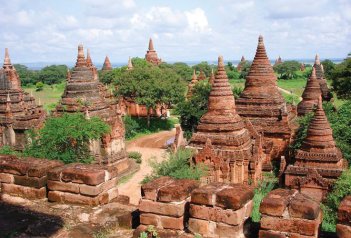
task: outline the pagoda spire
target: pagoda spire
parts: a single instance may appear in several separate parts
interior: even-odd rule
[[[151,51],[155,51],[154,48],[153,42],[152,38],[149,39],[149,43],[148,50]]]
[[[108,56],[106,55],[103,65],[102,70],[105,71],[110,71],[112,70],[112,66]]]
[[[93,65],[92,60],[90,54],[90,49],[87,49],[87,52],[86,63],[88,67],[92,67]]]
[[[83,44],[79,44],[78,49],[78,54],[76,63],[76,67],[86,67],[87,65],[87,63],[84,55],[84,51]]]
[[[211,86],[212,85],[214,84],[215,77],[213,68],[211,70],[211,74],[209,82]]]
[[[196,70],[195,69],[193,70],[192,81],[196,81],[197,83],[197,79]]]
[[[128,62],[128,67],[127,65],[128,70],[132,70],[133,69],[133,65],[132,62],[131,57],[129,57]]]
[[[321,63],[320,64],[320,59],[318,54],[316,54],[315,59],[315,63],[316,65],[320,65]]]
[[[12,66],[8,50],[8,48],[5,48],[5,53],[4,64],[4,68],[7,66]]]

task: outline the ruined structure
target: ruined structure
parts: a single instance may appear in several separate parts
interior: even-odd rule
[[[102,71],[103,71],[107,72],[112,70],[112,66],[108,56],[106,56],[103,64]]]
[[[314,201],[309,197],[294,190],[281,189],[277,189],[270,192],[262,201],[260,207],[260,212],[262,215],[260,222],[259,238],[274,238],[272,237],[283,238],[301,237],[308,238],[318,238],[319,227],[322,221],[322,212],[318,203]]]
[[[190,83],[188,84],[188,88],[186,98],[188,99],[192,96],[192,92],[194,87],[198,81],[195,69],[194,69],[192,77]]]
[[[336,228],[336,230],[338,238],[349,238],[351,234],[351,196],[346,196],[341,202],[338,209],[338,213],[337,216],[338,220]]]
[[[261,167],[262,159],[261,138],[251,125],[249,121],[244,121],[236,112],[234,97],[224,67],[223,59],[220,55],[218,59],[218,70],[213,83],[208,101],[208,110],[201,118],[196,133],[194,133],[190,141],[189,146],[198,152],[194,159],[194,163],[204,163],[209,166],[210,172],[205,182],[214,182],[247,183],[250,181],[254,183],[261,178]]]
[[[145,56],[145,60],[155,65],[157,65],[161,64],[161,59],[159,58],[158,57],[156,50],[154,48],[153,42],[151,38],[150,38],[149,42],[149,46],[147,52]]]
[[[296,116],[296,108],[292,107],[292,105],[287,105],[278,89],[277,83],[277,79],[274,73],[273,69],[267,56],[262,36],[260,36],[258,42],[256,53],[245,83],[245,87],[239,98],[236,101],[236,107],[237,111],[241,117],[248,118],[256,130],[263,134],[264,139],[263,146],[266,156],[263,167],[264,170],[272,170],[272,160],[280,159],[280,157],[284,155],[291,138],[293,125],[293,121]]]
[[[312,71],[311,75],[307,81],[304,91],[302,95],[302,100],[297,106],[298,117],[299,116],[303,116],[307,114],[308,113],[313,112],[318,103],[319,99],[321,96],[321,91],[319,83],[316,77],[316,72],[314,67]]]
[[[199,75],[197,79],[198,79],[198,81],[206,80],[206,76],[202,70],[201,70]]]
[[[321,88],[323,101],[330,101],[333,96],[329,88],[328,87],[326,79],[324,73],[323,65],[321,64],[318,53],[315,57],[315,62],[313,66],[313,69],[314,67],[316,71],[316,75],[319,82]]]
[[[5,50],[5,57],[3,66],[0,70],[0,146],[7,145],[12,147],[17,150],[22,150],[27,143],[27,139],[24,132],[31,129],[37,129],[42,126],[46,116],[45,112],[41,106],[36,105],[34,97],[23,91],[21,87],[21,82],[16,70],[12,64],[9,55],[7,47]]]
[[[301,148],[296,152],[294,164],[288,166],[285,172],[285,185],[288,187],[295,188],[319,201],[323,199],[332,186],[335,181],[347,167],[347,162],[342,157],[341,151],[337,148],[332,134],[332,130],[322,107],[322,100],[320,99],[313,118],[308,128],[307,135],[302,144]]]
[[[274,66],[276,66],[283,63],[283,62],[280,56],[279,56],[277,60],[275,62]]]
[[[110,125],[112,131],[108,134],[104,135],[101,141],[94,141],[91,145],[91,153],[96,159],[96,163],[102,164],[106,164],[117,167],[120,173],[128,170],[130,161],[126,157],[124,137],[124,126],[119,111],[118,103],[107,88],[101,84],[94,73],[96,68],[92,63],[89,55],[88,63],[84,56],[83,45],[78,45],[78,55],[76,64],[68,81],[60,102],[57,106],[54,115],[60,115],[63,113],[72,113],[79,112],[86,113],[88,112],[90,116],[97,116]]]
[[[240,61],[238,65],[237,66],[237,70],[239,73],[242,69],[242,68],[246,62],[246,60],[244,56],[242,56]]]

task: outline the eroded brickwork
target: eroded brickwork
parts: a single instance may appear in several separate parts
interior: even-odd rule
[[[149,44],[147,52],[145,56],[145,60],[155,65],[157,65],[161,64],[161,59],[159,58],[158,57],[156,50],[154,48],[153,42],[151,38],[149,40]]]
[[[351,236],[351,196],[346,196],[342,201],[339,206],[338,211],[337,218],[338,216],[338,223],[336,227],[336,230],[338,238],[350,238]]]

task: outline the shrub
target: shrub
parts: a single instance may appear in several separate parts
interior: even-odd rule
[[[130,139],[132,138],[138,133],[139,125],[136,120],[132,119],[133,118],[128,115],[127,115],[123,117],[123,119],[125,126],[125,135],[126,139]]]
[[[193,154],[192,150],[188,149],[180,149],[175,153],[169,154],[169,158],[161,162],[152,161],[151,164],[152,169],[152,173],[144,178],[143,183],[151,181],[159,177],[164,176],[168,176],[172,177],[176,179],[192,179],[199,180],[203,176],[205,176],[207,172],[207,168],[202,164],[192,165],[190,162]]]
[[[294,140],[289,146],[292,153],[294,154],[296,150],[300,148],[304,139],[306,138],[307,134],[308,127],[312,119],[314,114],[312,113],[310,113],[298,119],[299,127],[298,132],[297,130],[296,136]]]
[[[80,162],[83,163],[90,163],[94,158],[90,155],[89,144],[90,140],[97,140],[110,131],[110,127],[98,117],[93,117],[90,119],[86,119],[82,113],[77,113],[69,114],[65,113],[60,117],[52,117],[47,119],[43,128],[38,131],[30,131],[28,134],[29,139],[33,142],[27,146],[24,151],[24,155],[55,160],[60,160],[66,163]]]
[[[36,91],[42,91],[44,86],[45,85],[41,82],[37,82],[36,85]]]
[[[343,173],[338,179],[334,185],[332,192],[329,193],[326,200],[322,205],[323,213],[323,217],[322,230],[326,231],[335,232],[337,219],[337,211],[340,203],[345,196],[350,195],[351,195],[351,170],[349,167],[349,169],[343,172]]]
[[[14,155],[19,156],[20,154],[20,152],[18,152],[12,149],[10,146],[6,145],[0,148],[0,154],[9,155]]]
[[[133,151],[128,153],[128,157],[133,159],[137,162],[136,163],[140,164],[142,161],[141,156],[142,158],[142,154],[136,151]]]

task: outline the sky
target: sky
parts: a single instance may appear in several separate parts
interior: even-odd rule
[[[85,49],[89,47],[94,64],[102,64],[106,54],[113,63],[127,62],[129,57],[144,57],[147,49],[149,37],[153,39],[155,48],[160,58],[165,62],[186,61],[216,60],[219,55],[223,55],[225,60],[239,60],[243,54],[248,59],[252,59],[256,50],[258,35],[263,35],[269,59],[275,59],[280,55],[283,59],[312,59],[317,52],[322,59],[329,58],[344,58],[351,50],[351,0],[214,0],[74,0],[0,0],[0,49],[8,48],[13,63],[50,62],[73,63],[76,59],[78,43],[83,43]]]

